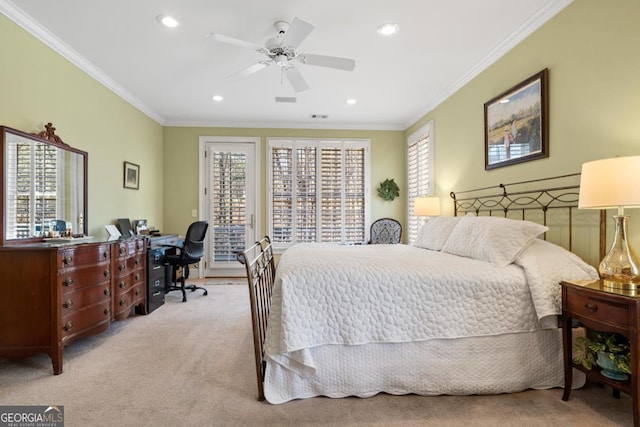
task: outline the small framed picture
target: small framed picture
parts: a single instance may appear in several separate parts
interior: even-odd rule
[[[547,113],[548,107],[547,82],[548,70],[544,69],[484,104],[485,126],[485,170],[492,169],[541,158],[548,157],[548,120]]]
[[[140,169],[140,166],[136,164],[125,161],[124,164],[124,188],[139,190]]]

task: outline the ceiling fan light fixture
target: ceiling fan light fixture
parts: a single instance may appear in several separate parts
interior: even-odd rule
[[[276,55],[274,58],[274,60],[278,66],[283,67],[287,65],[288,63],[288,58],[287,56],[283,54],[284,55]]]
[[[174,18],[170,16],[166,15],[158,15],[156,18],[157,21],[163,25],[169,28],[174,28],[178,26],[179,25],[178,21]]]
[[[389,36],[395,34],[399,31],[399,25],[395,23],[387,23],[380,25],[377,29],[377,33],[384,36]]]

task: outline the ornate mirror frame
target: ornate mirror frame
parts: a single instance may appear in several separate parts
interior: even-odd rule
[[[32,207],[35,199],[44,200],[42,196],[37,195],[47,193],[47,200],[42,201],[42,205],[49,203],[49,210],[52,202],[59,206],[74,203],[73,218],[59,217],[56,209],[56,219],[69,221],[73,225],[72,234],[88,235],[88,153],[74,148],[63,142],[61,138],[55,134],[55,127],[49,122],[43,131],[37,134],[31,134],[5,126],[0,126],[0,137],[2,144],[0,155],[0,174],[2,181],[0,188],[0,208],[2,215],[0,226],[0,245],[21,244],[41,242],[52,218],[44,219],[44,213],[42,222],[48,221],[43,228],[36,225],[31,230],[31,225],[36,223],[38,213]],[[20,223],[18,209],[10,204],[17,205],[20,198],[28,199],[29,208],[23,208],[24,215],[30,224],[20,226],[20,232],[15,231]],[[55,188],[50,186],[44,190],[37,190],[33,178],[47,175],[53,177]],[[18,140],[32,143],[20,145],[21,150],[26,153],[27,147],[31,147],[31,154],[25,154],[23,164],[18,160],[17,149],[11,145],[10,140]],[[30,172],[20,174],[16,172],[19,165]],[[12,210],[17,213],[11,218],[7,218],[7,214]],[[77,180],[71,172],[76,172],[80,175]],[[37,161],[47,157],[41,166]],[[61,180],[64,185],[58,185]],[[10,228],[9,223],[15,224]],[[18,237],[21,233],[25,237]],[[33,154],[42,152],[46,154]],[[49,150],[55,147],[55,151]]]

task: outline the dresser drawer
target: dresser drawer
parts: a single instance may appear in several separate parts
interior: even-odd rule
[[[117,315],[123,311],[123,310],[127,310],[137,303],[144,302],[144,287],[140,285],[136,286],[133,286],[124,292],[120,292],[115,296],[114,301],[114,309]]]
[[[144,266],[143,255],[133,257],[126,259],[120,259],[116,260],[116,276],[121,276],[129,274],[135,271],[142,271]]]
[[[109,303],[111,299],[111,293],[110,284],[106,283],[105,285],[96,286],[89,288],[80,289],[73,292],[67,292],[62,299],[62,315],[66,316],[85,307],[91,306],[98,303]]]
[[[110,245],[78,245],[80,246],[65,249],[60,251],[59,256],[59,268],[64,269],[71,267],[98,263],[110,259]]]
[[[134,239],[132,240],[122,241],[118,242],[115,246],[115,257],[120,257],[125,258],[137,254],[144,253],[146,244],[144,239]]]
[[[579,291],[571,288],[566,288],[567,293],[566,310],[574,314],[579,316],[596,320],[606,319],[607,323],[622,327],[630,327],[630,309],[627,304],[617,303],[604,298],[599,298],[597,295]]]
[[[61,287],[63,294],[80,289],[97,285],[105,282],[109,282],[110,278],[110,263],[102,263],[102,264],[85,268],[81,268],[61,270],[58,275],[58,282]]]
[[[104,323],[107,328],[111,320],[111,314],[110,301],[104,301],[106,302],[96,304],[68,314],[62,318],[61,327],[63,340],[72,335],[81,334],[87,330],[98,326]]]

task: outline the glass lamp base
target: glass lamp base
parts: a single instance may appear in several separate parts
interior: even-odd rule
[[[628,242],[626,233],[628,216],[622,215],[614,215],[615,227],[614,239],[611,248],[599,265],[599,270],[600,276],[607,286],[619,289],[640,289],[640,261]]]

